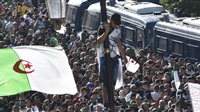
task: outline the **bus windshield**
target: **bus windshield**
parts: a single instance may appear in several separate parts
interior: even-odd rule
[[[97,31],[100,24],[100,14],[95,12],[86,11],[84,17],[83,24],[82,25],[83,29],[89,31],[91,33],[93,33]]]
[[[66,22],[72,24],[70,25],[75,26],[75,21],[77,13],[78,8],[70,5],[65,6],[67,7],[66,16]]]

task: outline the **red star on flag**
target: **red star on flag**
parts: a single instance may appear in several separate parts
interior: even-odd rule
[[[26,68],[32,69],[30,68],[33,66],[28,63],[24,65],[25,67]]]

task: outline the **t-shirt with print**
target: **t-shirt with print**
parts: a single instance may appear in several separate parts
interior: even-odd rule
[[[118,26],[114,28],[109,35],[109,40],[110,52],[111,50],[110,54],[111,58],[113,58],[118,55],[119,55],[119,53],[117,43],[117,39],[120,38],[120,34],[121,32],[119,27]],[[104,57],[104,45],[102,42],[99,46],[98,44],[98,53],[99,57]],[[105,30],[101,28],[99,30],[99,35],[103,34],[103,33]]]

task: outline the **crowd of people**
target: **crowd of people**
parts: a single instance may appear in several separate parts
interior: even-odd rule
[[[54,47],[60,45],[64,49],[69,60],[69,64],[72,70],[78,91],[77,95],[71,95],[67,94],[63,95],[52,95],[34,91],[30,91],[11,96],[0,97],[0,112],[104,112],[105,109],[103,101],[102,88],[99,78],[99,71],[96,54],[97,38],[97,33],[91,35],[87,31],[83,31],[80,38],[75,30],[69,24],[65,24],[66,30],[65,34],[58,34],[49,20],[45,3],[38,3],[37,8],[32,5],[32,4],[20,2],[14,2],[14,4],[10,4],[6,2],[3,2],[0,7],[0,49],[11,47],[25,45],[37,45]],[[126,70],[126,66],[123,66],[123,75],[124,85],[119,89],[115,90],[114,97],[115,111],[118,112],[182,112],[192,112],[192,107],[187,82],[197,83],[200,84],[200,63],[190,63],[189,59],[178,58],[173,55],[168,56],[166,59],[163,53],[157,53],[152,51],[152,46],[148,45],[145,49],[137,49],[139,53],[135,60],[139,63],[140,67],[136,73],[132,73]],[[181,82],[179,89],[176,89],[173,72],[176,68],[178,71],[179,78]],[[132,49],[123,45],[126,55],[135,51]]]

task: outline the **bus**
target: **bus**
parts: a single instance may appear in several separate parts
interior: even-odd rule
[[[127,46],[139,48],[144,48],[148,45],[152,45],[153,46],[154,39],[153,38],[153,29],[156,23],[162,19],[173,18],[173,16],[168,13],[164,8],[163,6],[156,4],[148,2],[136,2],[132,1],[126,2],[122,1],[124,2],[118,2],[114,7],[110,6],[107,6],[107,16],[110,17],[113,13],[117,13],[121,15],[121,19],[122,23],[121,28],[122,33],[121,34],[122,42]],[[89,7],[88,8],[85,13],[83,22],[82,27],[83,30],[87,30],[90,34],[96,32],[100,24],[101,19],[100,8],[100,4],[98,3],[94,3],[96,4],[93,4]]]
[[[155,45],[156,46],[154,50],[155,50],[158,52],[160,52],[166,55],[174,54],[177,57],[190,58],[188,59],[192,62],[196,62],[200,61],[200,23],[200,18],[179,18],[179,19],[171,21],[168,22],[164,21],[157,22],[154,29]]]
[[[81,31],[81,26],[83,19],[84,14],[86,9],[92,4],[100,1],[98,0],[70,0],[66,5],[66,16],[65,21],[66,23],[70,23],[71,25],[75,30],[76,31]]]

